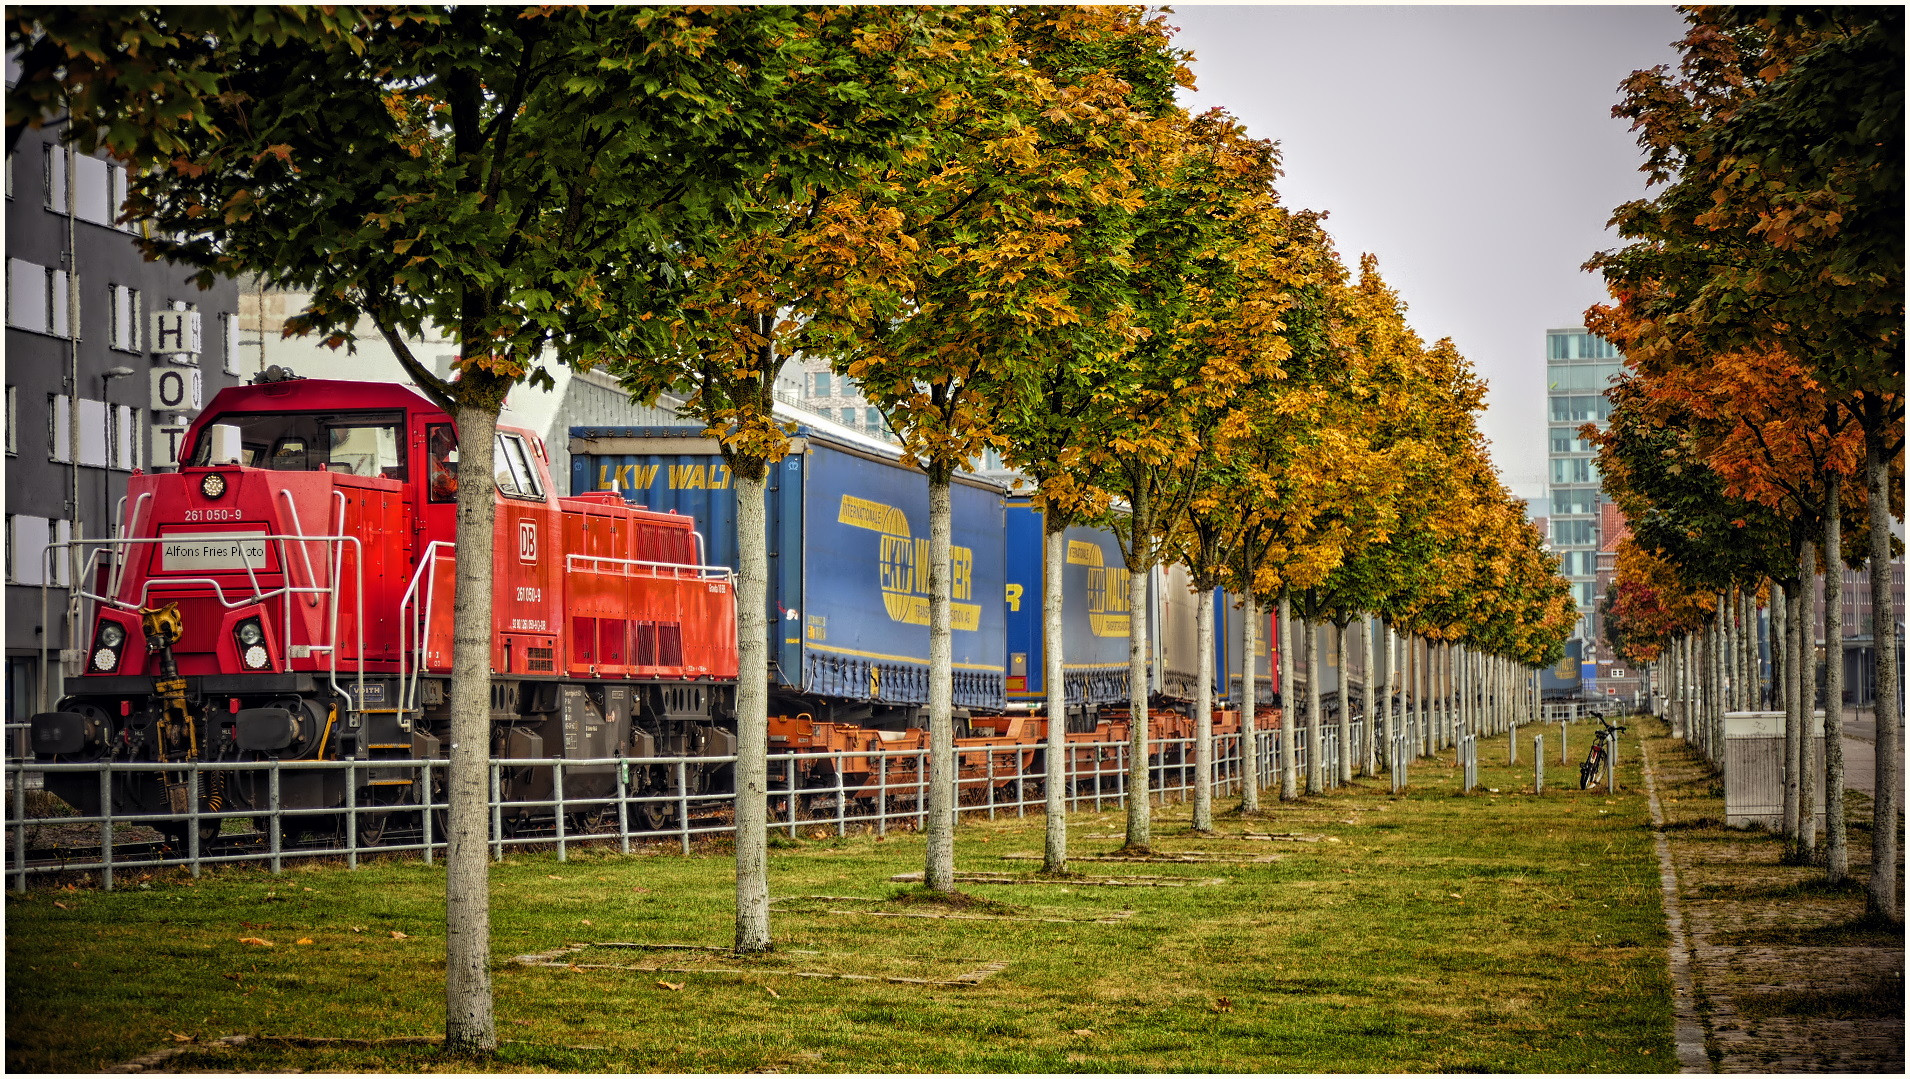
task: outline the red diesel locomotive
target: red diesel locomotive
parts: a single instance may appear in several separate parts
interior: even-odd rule
[[[404,386],[296,378],[274,368],[256,384],[220,392],[188,431],[178,472],[132,476],[115,540],[93,542],[83,593],[95,612],[82,669],[55,710],[32,717],[32,746],[42,761],[407,760],[442,757],[451,648],[458,438],[448,415]],[[635,508],[615,493],[557,496],[541,441],[533,432],[501,424],[495,441],[496,511],[492,708],[492,754],[507,758],[732,755],[737,654],[731,571],[702,564],[702,542],[690,517]],[[184,814],[189,797],[184,773],[124,772],[113,786],[114,815]],[[266,809],[269,796],[263,770],[205,773],[199,793],[201,811]],[[342,771],[284,770],[278,800],[286,809],[347,806]],[[416,769],[365,767],[350,800],[361,808],[421,802]],[[101,811],[97,777],[50,772],[47,787],[88,815]],[[551,769],[507,769],[501,794],[508,801],[550,797]],[[615,768],[567,769],[567,798],[614,795]],[[632,794],[675,789],[675,777],[630,769]],[[730,768],[697,769],[692,794],[728,789]],[[376,842],[387,816],[360,812],[361,841]],[[336,814],[297,818],[317,831],[336,826]],[[154,822],[178,839],[184,823]]]

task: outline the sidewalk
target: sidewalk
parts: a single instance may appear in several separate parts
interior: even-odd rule
[[[1774,835],[1723,828],[1722,791],[1709,769],[1679,741],[1651,736],[1648,747],[1682,919],[1684,955],[1674,938],[1672,968],[1688,973],[1690,998],[1677,1000],[1681,1041],[1703,1049],[1686,1055],[1684,1070],[1730,1073],[1855,1072],[1901,1074],[1905,1065],[1902,932],[1862,924],[1869,853],[1868,814],[1853,816],[1850,846],[1850,880],[1839,889],[1824,885],[1822,868],[1781,865],[1782,841]]]

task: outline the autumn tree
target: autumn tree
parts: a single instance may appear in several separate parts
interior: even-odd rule
[[[772,623],[767,610],[767,543],[764,491],[769,469],[790,449],[789,433],[774,417],[774,381],[786,358],[802,348],[804,331],[820,313],[845,303],[843,265],[886,259],[909,241],[895,231],[896,217],[861,217],[857,191],[900,160],[943,117],[949,98],[980,77],[1005,32],[1000,18],[947,9],[815,7],[793,11],[777,61],[761,74],[775,83],[772,102],[755,122],[779,132],[777,153],[725,220],[678,243],[685,284],[676,313],[665,320],[663,350],[632,355],[614,365],[626,390],[646,401],[667,390],[682,395],[681,411],[705,423],[733,476],[737,500],[739,637],[736,948],[760,952],[770,946],[766,850],[768,658]]]
[[[996,51],[995,80],[949,96],[935,127],[874,183],[856,191],[853,212],[866,219],[891,221],[899,240],[889,259],[846,267],[842,306],[816,313],[806,332],[817,351],[831,354],[902,439],[905,456],[926,471],[930,496],[929,586],[931,775],[929,789],[926,885],[937,890],[952,890],[954,801],[950,599],[950,485],[955,471],[981,456],[1001,406],[1033,392],[1043,360],[1066,346],[1083,320],[1072,282],[1094,287],[1120,273],[1128,253],[1119,236],[1083,227],[1102,206],[1128,199],[1134,173],[1122,148],[1139,137],[1150,121],[1146,95],[1158,97],[1186,75],[1159,19],[1137,8],[1034,8],[1013,11],[1009,39]]]
[[[110,17],[11,8],[8,43],[41,56],[52,39],[87,80],[69,136],[86,148],[102,145],[136,166],[126,209],[154,226],[142,244],[148,255],[201,267],[201,276],[253,274],[312,297],[287,328],[342,347],[362,318],[375,326],[415,384],[452,414],[460,435],[463,481],[458,492],[447,906],[447,1047],[485,1053],[496,1045],[490,993],[486,761],[489,745],[494,426],[508,390],[525,381],[548,383],[547,363],[588,366],[610,354],[628,354],[643,313],[668,304],[679,238],[701,230],[767,168],[784,132],[763,124],[780,86],[762,70],[793,26],[785,9],[517,9],[467,7],[222,11],[223,24],[161,8],[119,9]],[[461,345],[453,379],[439,378],[408,346],[429,324]],[[155,91],[151,71],[172,73]]]
[[[1614,221],[1628,246],[1595,257],[1617,303],[1650,347],[1690,355],[1779,348],[1806,363],[1863,431],[1875,640],[1892,640],[1888,471],[1902,451],[1903,9],[1899,8],[1719,7],[1690,8],[1677,77],[1662,67],[1632,74],[1614,114],[1633,119],[1656,196],[1619,207]],[[1868,902],[1874,914],[1900,920],[1895,819],[1900,810],[1901,720],[1894,649],[1882,643],[1877,651],[1878,822]]]

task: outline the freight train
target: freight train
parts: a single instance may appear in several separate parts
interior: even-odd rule
[[[221,391],[186,433],[177,472],[133,475],[114,539],[87,541],[83,666],[54,710],[31,717],[31,744],[39,760],[71,762],[363,761],[361,788],[348,793],[339,770],[281,771],[276,803],[285,808],[389,807],[355,816],[367,845],[420,800],[418,771],[375,764],[445,756],[456,559],[457,431],[447,414],[406,386],[299,378],[273,368],[252,385]],[[501,759],[712,757],[688,772],[691,798],[731,789],[737,669],[734,498],[720,454],[698,428],[572,429],[570,496],[557,493],[540,437],[505,421],[495,437],[496,511],[490,749]],[[772,750],[814,753],[919,747],[927,698],[926,482],[885,445],[812,421],[770,481]],[[964,775],[988,769],[983,743],[1030,755],[1047,733],[1040,643],[1041,519],[1033,504],[980,477],[961,476],[955,494],[956,701]],[[1085,743],[1125,738],[1127,591],[1111,533],[1070,529],[1067,579],[1069,740]],[[1167,574],[1155,589],[1150,689],[1170,699],[1190,695],[1193,597]],[[117,772],[110,791],[115,816],[144,816],[178,840],[192,795],[185,771]],[[265,771],[201,769],[200,811],[265,810],[271,799]],[[779,788],[874,784],[869,759],[819,757],[777,777]],[[617,765],[566,767],[566,799],[608,798],[618,789]],[[506,768],[500,780],[505,803],[550,799],[552,768]],[[1224,659],[1218,700],[1239,696],[1239,615],[1219,603]],[[96,777],[50,772],[48,788],[89,816],[103,808]],[[674,767],[633,765],[623,770],[633,795],[677,791]],[[666,825],[677,803],[643,802],[646,826]],[[1169,710],[1160,733],[1170,738],[1192,722]],[[299,818],[318,831],[344,820],[321,814]],[[533,821],[530,807],[504,814],[507,824]]]

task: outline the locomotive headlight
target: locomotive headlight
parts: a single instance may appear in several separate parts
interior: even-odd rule
[[[223,474],[209,473],[203,477],[201,485],[202,494],[209,499],[218,499],[227,491],[227,482]]]
[[[238,643],[241,663],[246,670],[262,670],[270,667],[271,657],[265,645],[265,637],[260,621],[254,617],[238,623],[233,632]]]
[[[126,638],[125,629],[113,621],[101,621],[96,631],[93,650],[89,661],[91,670],[95,673],[109,673],[117,670],[120,664],[120,650]]]

